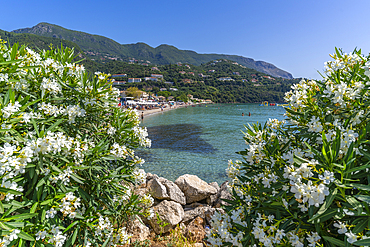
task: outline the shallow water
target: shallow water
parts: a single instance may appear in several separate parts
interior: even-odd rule
[[[145,117],[142,125],[148,128],[149,137],[152,141],[152,147],[149,149],[142,149],[137,151],[138,155],[146,160],[143,166],[146,172],[153,173],[173,181],[182,174],[193,174],[208,182],[215,182],[221,183],[228,179],[225,171],[229,159],[235,160],[237,159],[242,160],[242,156],[235,153],[239,151],[245,150],[247,146],[244,142],[243,135],[241,131],[245,131],[244,125],[255,123],[257,122],[264,123],[270,118],[284,119],[285,108],[275,106],[263,107],[256,104],[214,104],[212,105],[182,108],[152,115]],[[245,116],[241,116],[243,112]],[[251,116],[248,115],[250,111]]]

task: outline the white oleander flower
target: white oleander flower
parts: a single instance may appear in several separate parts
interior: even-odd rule
[[[345,233],[345,234],[347,237],[347,242],[351,244],[352,244],[357,241],[357,236],[350,231],[350,232]]]
[[[13,102],[15,103],[10,103],[0,111],[4,112],[3,113],[4,118],[8,118],[13,114],[19,111],[21,106],[18,101]]]
[[[36,234],[36,240],[44,239],[46,237],[47,233],[46,231],[38,231]]]
[[[339,228],[338,231],[339,234],[343,234],[347,232],[347,229],[345,224],[341,222],[337,222],[339,223],[334,223],[333,226]]]
[[[324,184],[329,184],[335,180],[334,173],[332,172],[326,171],[325,170],[324,175],[319,175],[319,178],[321,181],[322,179]]]

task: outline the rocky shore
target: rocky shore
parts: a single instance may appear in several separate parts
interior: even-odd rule
[[[227,181],[220,186],[216,182],[208,183],[202,180],[195,175],[186,174],[179,177],[173,182],[153,174],[148,173],[146,177],[146,182],[135,188],[135,194],[145,194],[149,193],[154,199],[154,203],[152,207],[155,216],[149,219],[145,218],[141,219],[144,224],[137,220],[130,222],[127,230],[132,234],[131,243],[135,241],[143,241],[150,238],[152,234],[164,234],[179,226],[183,235],[193,242],[198,243],[194,246],[203,246],[205,236],[210,229],[210,221],[212,216],[216,211],[223,212],[220,206],[228,204],[221,199],[231,199]]]

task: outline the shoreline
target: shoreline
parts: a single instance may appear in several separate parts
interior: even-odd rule
[[[198,106],[199,105],[205,105],[205,103],[197,103],[199,104],[187,105],[177,105],[170,108],[170,107],[163,108],[163,112],[160,108],[145,110],[138,110],[140,117],[143,112],[144,117],[156,114],[161,113],[168,111],[175,110],[181,108],[188,107],[192,107],[194,105]]]
[[[170,107],[163,108],[163,112],[161,109],[161,108],[152,109],[146,110],[138,110],[140,117],[143,112],[144,117],[146,116],[153,115],[159,113],[168,111],[173,110],[180,108],[185,107],[185,105],[183,106],[179,106],[168,108]]]

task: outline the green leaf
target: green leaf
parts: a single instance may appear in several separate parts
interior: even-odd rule
[[[74,174],[71,174],[71,178],[75,181],[81,184],[84,184],[83,180],[86,180],[84,179],[83,179],[80,177]]]
[[[361,221],[357,223],[355,227],[352,231],[355,235],[356,234],[362,232],[364,230],[368,223],[368,219],[367,217],[365,218]]]
[[[323,240],[324,239],[329,242],[337,246],[345,247],[345,243],[342,241],[338,239],[326,236],[323,236]]]
[[[0,187],[0,192],[4,193],[8,193],[16,195],[21,195],[24,194],[20,192],[15,190],[9,189],[2,187]]]
[[[0,214],[3,214],[4,212],[4,207],[1,201],[0,202]]]
[[[26,213],[24,214],[20,214],[16,215],[6,218],[2,219],[5,221],[16,220],[22,220],[32,218],[38,215],[37,213]]]
[[[108,243],[109,242],[109,238],[108,237],[101,247],[105,247]]]
[[[370,185],[359,184],[349,183],[351,184],[347,184],[347,185],[357,188],[361,190],[370,191]]]
[[[72,238],[72,246],[74,244],[77,237],[77,232],[78,234],[79,227],[77,227],[74,232]]]
[[[79,223],[79,221],[75,221],[71,223],[63,232],[64,233],[65,233],[74,226]]]
[[[18,234],[18,238],[19,237],[25,240],[31,241],[35,241],[35,239],[33,237],[26,233],[22,231]]]
[[[353,168],[347,171],[345,171],[345,174],[351,173],[357,171],[363,170],[369,168],[370,168],[370,164],[367,164],[365,165]]]
[[[37,201],[32,207],[30,210],[30,213],[35,213],[36,210],[39,203]]]
[[[360,200],[361,201],[363,201],[369,204],[370,204],[370,196],[362,195],[355,195],[354,197]]]
[[[17,227],[13,227],[13,226],[8,224],[4,222],[1,222],[0,220],[0,227],[1,229],[8,230],[14,229]]]
[[[364,240],[359,240],[353,243],[353,245],[360,246],[369,246],[370,244],[370,239],[362,239]]]
[[[40,204],[40,205],[44,206],[42,205],[46,205],[52,202],[53,202],[54,199],[49,199],[45,201]]]
[[[66,121],[64,119],[60,119],[58,120],[51,126],[46,130],[46,134],[48,131],[53,131],[58,125],[64,121]]]

